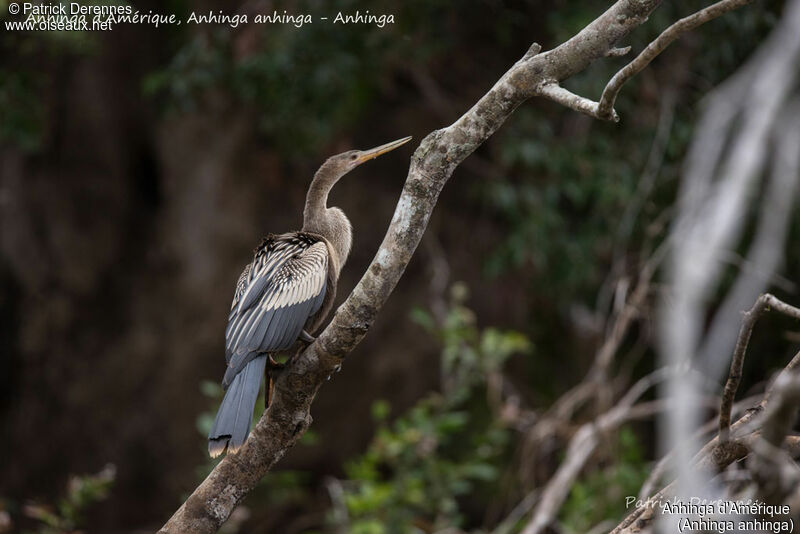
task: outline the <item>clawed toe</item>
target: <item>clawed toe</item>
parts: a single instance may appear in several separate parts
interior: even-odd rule
[[[307,343],[313,343],[316,339],[316,338],[310,335],[306,330],[302,330],[299,337],[300,340]]]
[[[279,371],[284,369],[286,365],[283,363],[278,362],[271,356],[273,355],[268,355],[268,359],[267,366],[270,371]]]

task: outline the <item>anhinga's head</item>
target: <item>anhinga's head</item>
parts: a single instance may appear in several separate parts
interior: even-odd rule
[[[363,163],[395,149],[403,145],[413,138],[409,136],[404,138],[384,144],[368,150],[351,150],[331,157],[321,166],[332,176],[341,177]]]
[[[337,273],[347,259],[352,243],[352,228],[350,222],[341,209],[334,207],[327,207],[328,193],[341,177],[359,165],[397,148],[411,140],[410,136],[367,150],[352,150],[330,157],[320,168],[315,175],[308,192],[305,205],[303,230],[321,235],[327,239],[336,252],[335,262]]]

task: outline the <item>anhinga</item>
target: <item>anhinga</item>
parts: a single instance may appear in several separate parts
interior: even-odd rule
[[[350,252],[352,241],[352,226],[341,209],[327,206],[328,193],[340,178],[360,164],[395,149],[409,141],[411,136],[365,151],[353,150],[329,158],[317,171],[307,193],[302,231],[267,236],[256,250],[253,261],[245,267],[237,283],[225,335],[225,351],[227,367],[222,383],[227,390],[209,434],[209,453],[214,458],[226,450],[234,453],[244,443],[249,432],[253,411],[268,358],[274,353],[290,349],[298,339],[309,342],[314,340],[309,333],[317,330],[331,309],[340,272]]]

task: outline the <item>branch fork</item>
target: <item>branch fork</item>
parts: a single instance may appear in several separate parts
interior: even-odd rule
[[[624,84],[646,67],[677,38],[703,24],[728,12],[753,2],[753,0],[721,0],[716,3],[676,22],[667,28],[636,57],[616,73],[607,84],[598,102],[574,94],[558,85],[557,81],[548,82],[539,88],[538,95],[554,101],[566,107],[600,120],[619,122],[619,117],[614,108],[615,102]],[[612,46],[603,52],[603,57],[620,57],[626,55],[631,49],[630,45],[623,48]]]

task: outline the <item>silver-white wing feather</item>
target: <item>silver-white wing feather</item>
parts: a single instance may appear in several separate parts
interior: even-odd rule
[[[264,243],[257,252],[253,262],[246,267],[239,280],[232,305],[226,332],[226,359],[229,365],[222,385],[227,386],[244,366],[259,354],[289,349],[300,334],[308,319],[318,312],[325,296],[328,270],[329,255],[326,243],[301,234],[294,236],[279,236]]]

